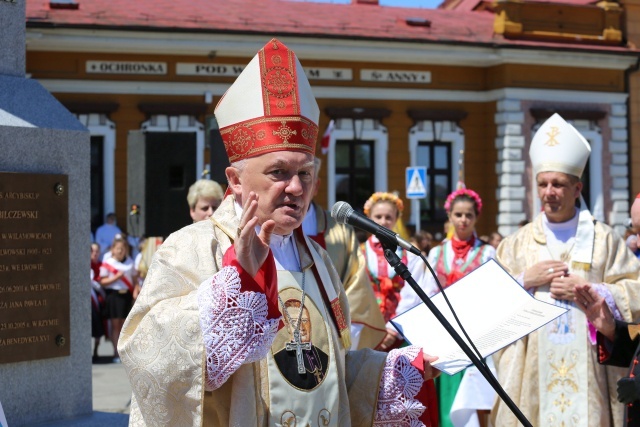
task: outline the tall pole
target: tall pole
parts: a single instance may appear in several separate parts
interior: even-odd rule
[[[466,188],[466,185],[464,179],[464,150],[460,150],[459,152],[458,167],[459,167],[458,174],[458,181],[456,185],[456,189]]]

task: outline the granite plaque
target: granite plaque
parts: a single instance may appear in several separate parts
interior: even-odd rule
[[[0,172],[0,363],[17,362],[65,356],[70,354],[69,252],[68,175],[10,173]]]

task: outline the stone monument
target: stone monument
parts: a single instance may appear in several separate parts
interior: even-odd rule
[[[0,138],[0,399],[8,424],[13,427],[59,420],[77,419],[92,414],[92,369],[91,356],[89,260],[90,228],[90,143],[88,131],[49,93],[38,82],[25,77],[25,0],[0,0]]]

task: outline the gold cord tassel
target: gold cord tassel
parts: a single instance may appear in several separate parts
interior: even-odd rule
[[[350,329],[346,328],[342,330],[341,329],[340,334],[343,345],[346,350],[350,350],[351,346],[351,342]]]
[[[590,271],[591,267],[591,264],[582,262],[573,261],[572,264],[572,268],[573,270]]]

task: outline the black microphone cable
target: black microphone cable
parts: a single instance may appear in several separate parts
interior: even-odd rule
[[[421,252],[420,257],[426,265],[435,281],[444,299],[456,322],[460,328],[463,334],[466,338],[471,347],[475,352],[479,360],[480,360],[484,367],[489,368],[484,358],[471,339],[460,321],[448,298],[444,289],[438,279],[436,274],[429,263],[425,256]],[[443,246],[443,250],[445,250]]]
[[[395,232],[377,224],[370,219],[355,211],[347,202],[340,201],[335,203],[331,211],[331,215],[338,223],[351,225],[368,232],[373,232],[381,241],[383,240],[388,244],[398,246],[420,257],[426,265],[435,280],[438,287],[457,324],[484,367],[489,369],[482,355],[476,347],[463,326],[460,321],[434,271],[424,255],[419,250],[403,239]]]

